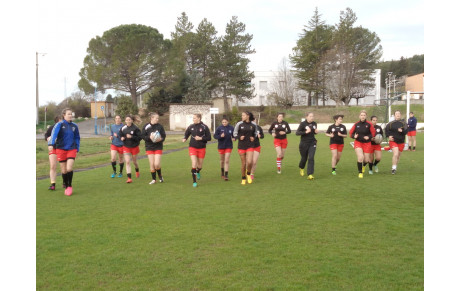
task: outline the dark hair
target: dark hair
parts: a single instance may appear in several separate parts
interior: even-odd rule
[[[249,116],[249,121],[254,121],[255,119],[254,114],[253,116],[252,112],[247,111],[243,112]]]
[[[285,114],[286,113],[280,112],[278,114],[277,112],[277,117],[280,115],[282,115],[284,118]]]
[[[412,111],[408,114],[414,114]]]
[[[66,108],[62,110],[62,116],[61,114],[62,118],[63,120],[64,118],[64,117],[67,111],[73,111],[69,108]]]
[[[374,115],[373,116],[372,115],[370,119],[371,121],[374,117],[378,119],[378,117]]]
[[[125,116],[125,119],[129,117],[129,118],[133,120],[133,122],[137,122],[136,123],[140,122],[140,118],[136,115],[133,115],[129,114]]]
[[[340,117],[344,118],[344,115],[338,114],[336,115],[335,116],[334,114],[333,119],[336,120]]]
[[[198,117],[201,121],[202,117],[201,113],[196,113],[194,114],[197,118]]]
[[[158,116],[160,115],[156,112],[150,112],[148,115],[150,120],[153,116],[156,116],[154,115]]]
[[[225,120],[229,121],[227,117],[224,116],[221,120],[223,120],[221,121]]]
[[[54,121],[56,123],[60,121],[61,119],[62,121],[62,117],[58,115],[59,116],[55,116]]]

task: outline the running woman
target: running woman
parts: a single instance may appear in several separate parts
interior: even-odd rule
[[[163,148],[163,143],[166,137],[166,133],[163,127],[159,122],[159,113],[149,113],[150,118],[150,122],[144,125],[141,135],[145,142],[145,146],[147,157],[148,155],[150,169],[152,180],[149,184],[156,184],[156,175],[158,172],[158,178],[160,183],[164,182],[164,180],[161,171],[161,160]],[[155,143],[151,140],[151,136],[155,135],[157,131],[160,134],[161,138]]]
[[[73,167],[77,153],[79,152],[80,142],[80,137],[78,127],[75,123],[72,122],[72,109],[67,108],[62,111],[62,116],[63,120],[57,123],[53,128],[50,139],[48,141],[48,148],[50,153],[53,149],[53,146],[56,145],[56,150],[57,160],[59,161],[65,188],[64,195],[71,196],[73,192],[72,186],[73,174]]]
[[[57,164],[56,145],[53,145],[53,150],[49,152],[50,173],[50,180],[51,184],[48,189],[49,190],[55,190],[55,187],[57,174],[56,170]],[[46,133],[45,134],[45,140],[48,142],[51,136],[52,131],[55,125],[62,120],[62,116],[56,116],[54,119],[55,124],[53,126],[49,126]]]
[[[366,120],[367,116],[367,112],[365,110],[361,110],[359,117],[361,119],[353,125],[350,131],[350,137],[356,140],[354,142],[354,147],[357,158],[358,178],[363,178],[363,174],[365,170],[366,163],[372,163],[370,159],[370,155],[373,151],[371,145],[371,140],[375,135],[375,129],[372,123]]]
[[[336,175],[336,167],[340,160],[342,153],[344,145],[344,138],[347,137],[347,131],[346,127],[342,123],[344,115],[335,115],[333,118],[335,122],[331,125],[328,128],[325,135],[330,137],[330,148],[332,156],[331,167],[332,165],[332,175]]]
[[[414,114],[415,113],[411,112],[409,114],[408,124],[407,122],[408,129],[407,136],[408,136],[409,144],[409,151],[415,151],[416,145],[416,132],[417,120],[414,116]]]
[[[306,114],[306,119],[300,123],[296,133],[297,136],[301,136],[299,146],[299,150],[301,157],[299,164],[300,171],[300,175],[304,177],[305,173],[304,169],[308,159],[307,173],[307,177],[310,181],[314,179],[314,158],[316,150],[317,142],[315,135],[318,133],[317,124],[314,120],[314,113],[310,112]]]
[[[222,124],[215,130],[214,134],[214,138],[218,140],[218,150],[220,157],[221,174],[221,178],[228,182],[228,178],[229,164],[230,158],[233,147],[233,143],[232,139],[233,135],[233,131],[234,129],[232,125],[229,125],[228,119],[224,117],[221,122]]]
[[[135,167],[136,177],[139,178],[139,167],[137,161],[137,156],[139,152],[139,147],[140,141],[142,138],[140,129],[133,123],[140,121],[136,116],[128,115],[125,118],[125,125],[120,129],[119,134],[120,139],[123,141],[123,154],[126,165],[127,176],[128,178],[126,183],[132,183],[131,168],[131,161],[133,162]]]
[[[369,172],[372,176],[373,172],[374,172],[378,173],[379,171],[378,166],[377,166],[381,159],[382,154],[381,151],[381,145],[374,142],[375,137],[374,136],[371,140],[372,153],[370,155]],[[384,134],[383,129],[377,123],[378,119],[377,116],[372,116],[371,119],[371,123],[373,124],[376,134],[381,134],[383,138]]]
[[[250,177],[252,181],[254,181],[254,177],[257,165],[258,160],[260,155],[261,150],[260,139],[263,139],[264,137],[263,129],[257,124],[257,130],[258,132],[255,138],[254,143],[253,161],[251,171]]]
[[[252,182],[251,173],[253,161],[253,156],[255,144],[254,145],[255,138],[257,135],[257,125],[252,121],[256,120],[251,112],[246,111],[242,113],[242,120],[237,123],[235,127],[233,135],[235,139],[238,139],[238,152],[240,156],[241,163],[242,185],[246,185],[246,180],[250,185]]]
[[[200,114],[193,114],[193,122],[186,130],[182,142],[185,142],[190,135],[189,150],[189,155],[191,159],[192,169],[191,171],[193,180],[193,187],[197,187],[197,180],[200,180],[201,177],[200,172],[203,166],[203,162],[206,154],[206,146],[207,142],[211,140],[211,134],[208,126],[201,121],[202,115]]]
[[[282,161],[284,158],[285,153],[288,143],[287,137],[286,135],[292,133],[288,123],[284,119],[284,113],[278,113],[276,121],[272,123],[268,131],[268,133],[274,137],[274,144],[277,155],[276,164],[277,162],[277,173],[281,175],[281,169]]]
[[[385,133],[389,140],[389,146],[393,153],[392,162],[392,172],[393,176],[396,172],[398,162],[399,164],[400,157],[405,145],[404,140],[405,142],[405,136],[407,133],[407,125],[404,120],[401,119],[401,112],[398,110],[394,112],[395,119],[387,124],[385,129]]]
[[[124,167],[123,150],[123,141],[120,139],[119,134],[120,129],[123,127],[122,121],[120,115],[116,115],[114,121],[115,119],[115,124],[112,124],[110,127],[111,134],[109,138],[111,141],[111,161],[113,172],[110,178],[115,178],[116,176],[120,178],[122,177],[123,167]],[[118,156],[120,170],[118,176],[116,172],[117,154]]]

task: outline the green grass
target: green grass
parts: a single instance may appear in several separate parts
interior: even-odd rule
[[[125,184],[125,178],[110,179],[111,166],[74,174],[74,196],[66,197],[61,189],[53,193],[47,190],[48,180],[37,181],[36,234],[36,282],[38,290],[219,290],[223,289],[242,290],[423,290],[424,284],[424,167],[423,134],[418,135],[417,152],[403,152],[396,176],[390,174],[391,154],[384,151],[379,173],[371,176],[366,173],[364,179],[357,179],[356,158],[353,149],[347,143],[335,177],[330,175],[330,154],[327,137],[320,133],[315,165],[315,181],[309,181],[298,174],[298,137],[291,134],[282,174],[276,174],[276,158],[271,137],[262,141],[262,151],[254,183],[250,185],[240,186],[239,157],[234,149],[231,159],[230,182],[221,181],[216,144],[209,145],[198,187],[193,189],[190,171],[190,161],[186,150],[163,155],[162,165],[165,183],[149,185],[150,176],[146,159],[140,161],[141,177],[130,184]],[[83,160],[77,157],[76,166]]]

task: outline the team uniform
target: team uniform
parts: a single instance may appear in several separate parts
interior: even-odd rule
[[[145,142],[146,155],[162,155],[163,151],[163,144],[166,138],[166,133],[162,125],[158,123],[153,124],[149,123],[145,124],[142,130],[141,134],[142,138]],[[152,184],[156,179],[156,173],[158,172],[160,182],[164,182],[161,172],[161,168],[159,169],[155,169],[155,171],[151,170],[152,180]],[[156,132],[160,133],[162,140],[154,143],[151,139],[150,136]]]
[[[110,127],[111,134],[112,138],[110,149],[116,151],[117,151],[120,156],[120,158],[123,154],[123,142],[118,134],[123,126],[123,124],[112,124]],[[116,161],[112,162],[112,166],[114,173],[112,174],[112,178],[114,178],[116,173]],[[122,177],[122,173],[124,165],[124,163],[120,163],[120,173],[119,171],[118,177]],[[113,135],[117,133],[117,136]]]
[[[139,147],[140,141],[142,138],[140,129],[133,123],[131,126],[125,125],[122,126],[118,134],[120,138],[124,137],[123,144],[123,154],[130,154],[134,156],[138,155],[139,151]],[[139,175],[139,168],[135,168],[136,176],[138,179]],[[131,179],[131,173],[127,173],[128,177],[128,183],[130,183]],[[126,138],[127,134],[131,134],[131,138]]]
[[[397,147],[398,147],[400,152],[404,151],[405,141],[405,136],[407,133],[407,124],[402,120],[393,120],[387,124],[385,129],[385,133],[387,137],[393,136],[394,140],[395,141],[389,141],[389,145],[391,149]],[[403,128],[402,132],[399,132],[398,128]]]
[[[327,130],[326,133],[330,134],[334,134],[334,136],[330,138],[330,149],[333,150],[338,150],[336,151],[341,152],[343,151],[344,143],[344,139],[343,137],[338,135],[338,133],[344,134],[345,135],[347,134],[347,130],[345,126],[343,124],[337,125],[334,124],[330,125]]]
[[[271,136],[274,132],[275,133],[274,142],[275,149],[277,147],[281,147],[282,149],[286,149],[288,144],[287,134],[291,134],[291,130],[288,123],[284,120],[280,122],[276,121],[272,123],[268,131],[268,132]],[[281,157],[277,157],[277,167],[278,173],[281,173],[281,167],[282,159]],[[282,135],[279,133],[283,130],[286,134]]]
[[[204,159],[206,154],[206,146],[207,142],[211,140],[211,134],[209,129],[207,125],[200,121],[200,123],[196,124],[194,123],[190,125],[186,130],[183,138],[186,140],[190,137],[189,148],[189,156],[195,156],[199,159]],[[192,168],[193,186],[196,187],[196,179],[200,180],[201,176],[200,174],[201,168]],[[196,140],[195,137],[201,137],[203,140]]]
[[[261,152],[261,148],[260,141],[261,138],[262,140],[264,137],[263,129],[258,125],[256,125],[258,133],[259,135],[260,133],[260,139],[259,139],[258,135],[255,136],[254,143],[254,151],[258,152],[259,153]]]
[[[362,121],[359,121],[355,123],[352,127],[350,131],[350,137],[354,139],[354,136],[357,132],[358,136],[354,142],[354,148],[362,148],[364,153],[368,153],[369,154],[373,152],[371,144],[371,138],[375,136],[376,132],[374,127],[372,123],[366,120]],[[366,136],[370,139],[367,139],[367,141],[364,137]]]
[[[214,137],[218,142],[218,150],[219,154],[231,153],[233,148],[233,143],[232,139],[234,128],[233,126],[229,125],[225,126],[221,125],[217,127],[214,133]],[[220,137],[222,133],[224,133],[224,137]]]
[[[416,136],[416,132],[417,120],[415,117],[410,117],[408,120],[407,127],[408,127],[407,131],[407,135],[410,136]]]
[[[371,144],[372,152],[379,151],[381,151],[381,145],[376,143],[375,142],[371,140]],[[381,134],[383,138],[384,137],[384,133],[382,127],[378,125],[374,125],[374,127],[376,134]]]
[[[258,131],[257,130],[257,125],[253,122],[249,122],[239,121],[235,126],[235,128],[233,134],[234,138],[238,139],[238,153],[242,154],[248,152],[254,151],[255,145],[255,139],[257,136]],[[240,139],[241,136],[245,136],[243,140]],[[250,137],[254,137],[253,141],[250,140]]]
[[[302,176],[304,175],[304,169],[308,159],[307,174],[309,177],[309,179],[313,179],[314,167],[314,158],[316,150],[317,145],[317,141],[315,137],[316,134],[315,131],[317,128],[317,124],[315,121],[309,122],[306,120],[301,122],[296,132],[296,136],[300,136],[299,150],[301,157],[299,164],[300,171]],[[311,130],[307,135],[306,131],[308,126]]]
[[[64,163],[71,159],[75,160],[76,156],[79,151],[80,143],[80,137],[78,127],[75,123],[63,120],[57,123],[56,123],[52,130],[50,138],[48,142],[48,146],[56,146],[56,151],[57,159],[60,163]],[[64,183],[64,187],[66,188],[65,194],[69,196],[72,194],[72,187],[73,171],[70,171],[62,175]]]

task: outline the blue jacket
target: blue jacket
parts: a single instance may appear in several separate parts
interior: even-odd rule
[[[222,125],[215,129],[214,138],[218,140],[218,149],[232,149],[233,147],[233,143],[232,139],[233,135],[234,127],[230,125],[224,126]],[[223,132],[225,135],[222,139],[221,135]]]
[[[414,117],[412,117],[408,119],[408,123],[407,124],[408,128],[408,132],[415,131],[416,131],[417,121],[418,120]]]
[[[112,138],[113,136],[112,143],[113,145],[119,147],[123,146],[123,142],[120,138],[119,133],[120,130],[123,126],[122,122],[121,124],[117,125],[116,124],[112,124],[110,127],[111,133]],[[114,136],[114,133],[118,134],[117,135],[117,137]]]
[[[79,152],[80,142],[80,137],[78,127],[75,123],[71,122],[70,123],[64,120],[55,124],[55,125],[52,131],[50,140],[48,141],[48,145],[52,146],[56,145],[56,149],[69,150],[77,149],[77,152]]]

